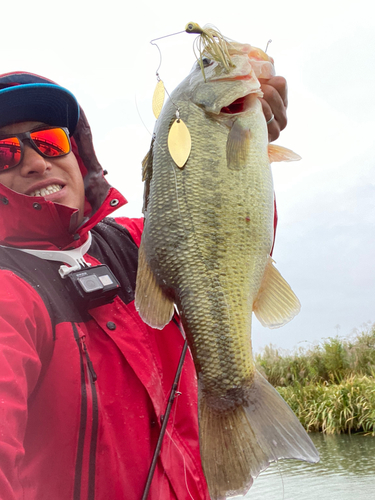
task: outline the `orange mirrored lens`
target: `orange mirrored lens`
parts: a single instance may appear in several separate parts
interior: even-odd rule
[[[30,133],[31,138],[39,150],[46,156],[50,157],[54,157],[64,155],[70,152],[70,143],[68,138],[64,130],[60,128],[54,128],[56,129],[51,129],[35,131]]]
[[[15,166],[20,162],[21,156],[21,148],[19,140],[16,136],[0,140],[0,171],[6,170]]]

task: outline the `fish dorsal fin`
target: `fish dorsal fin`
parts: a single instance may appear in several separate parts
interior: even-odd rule
[[[288,149],[278,145],[269,144],[268,147],[268,151],[269,159],[270,163],[274,162],[289,161],[297,161],[301,159],[299,155]]]
[[[249,128],[242,126],[241,122],[238,118],[234,123],[228,135],[226,148],[227,164],[229,169],[234,170],[240,170],[244,168],[247,162],[248,154],[250,146],[250,138],[251,134]]]
[[[147,209],[149,192],[150,190],[150,184],[152,176],[153,166],[153,150],[154,140],[153,138],[149,150],[142,161],[142,181],[145,182],[144,189],[143,202],[143,206],[142,210],[144,214]]]
[[[147,175],[150,161],[153,162],[150,159],[152,155],[152,150],[150,147],[150,149],[146,154],[142,161],[142,181],[144,181],[147,179]]]
[[[273,265],[273,261],[270,256],[269,258],[259,292],[253,305],[253,310],[257,318],[263,326],[270,328],[277,328],[282,326],[287,323],[297,315],[300,310],[300,302],[288,284]]]
[[[162,329],[171,319],[174,313],[174,301],[167,297],[161,288],[157,283],[155,278],[146,260],[143,242],[141,241],[139,252],[139,256],[135,296],[135,307],[143,321],[153,328]]]

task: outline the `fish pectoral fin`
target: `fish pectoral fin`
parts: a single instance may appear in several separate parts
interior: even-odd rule
[[[268,154],[270,163],[275,162],[288,161],[296,161],[301,160],[301,157],[297,154],[293,152],[293,151],[278,145],[269,144],[268,147]]]
[[[236,120],[233,125],[228,135],[226,147],[227,165],[229,169],[234,170],[239,170],[245,167],[247,162],[248,154],[250,146],[250,140],[251,134],[249,129],[241,125],[240,120]]]
[[[135,294],[135,307],[144,322],[153,328],[162,329],[165,325],[169,323],[174,313],[174,301],[167,297],[161,288],[157,283],[155,278],[146,260],[142,241],[139,250],[139,258]]]
[[[277,328],[282,326],[294,318],[300,312],[300,302],[289,285],[274,266],[272,258],[269,258],[259,291],[253,305],[253,310],[257,318],[263,326],[270,328]]]

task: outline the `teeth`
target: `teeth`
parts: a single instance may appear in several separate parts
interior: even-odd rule
[[[57,192],[61,190],[63,186],[55,184],[51,184],[53,185],[48,186],[45,188],[38,189],[28,195],[32,197],[35,196],[46,196],[53,193]]]

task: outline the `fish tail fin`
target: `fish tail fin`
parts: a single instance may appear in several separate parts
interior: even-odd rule
[[[229,496],[245,494],[251,486],[255,478],[273,462],[283,458],[296,459],[314,463],[319,462],[319,455],[308,435],[290,408],[277,392],[257,371],[247,393],[247,402],[242,406],[238,406],[232,410],[219,412],[208,405],[203,391],[200,390],[199,407],[200,443],[202,462],[210,494],[212,500],[221,500]]]

